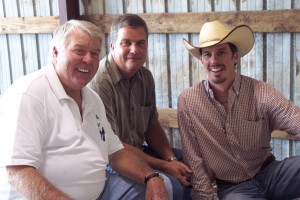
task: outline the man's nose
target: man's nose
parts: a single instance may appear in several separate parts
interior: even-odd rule
[[[130,53],[134,54],[138,53],[139,49],[140,48],[136,45],[138,44],[133,43],[130,48]]]
[[[87,52],[83,58],[83,61],[87,63],[91,63],[93,59],[91,53],[89,52]]]

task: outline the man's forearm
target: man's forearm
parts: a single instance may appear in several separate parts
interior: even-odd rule
[[[154,151],[160,155],[162,159],[166,160],[171,157],[174,156],[173,152],[169,144],[169,142],[164,131],[158,122],[155,123],[150,125],[149,126],[146,133],[145,134],[146,140],[148,144]]]
[[[150,174],[154,172],[142,159],[135,155],[127,149],[125,148],[111,155],[110,154],[109,161],[110,165],[119,173],[124,176],[142,184],[144,183],[144,180],[145,176]]]
[[[56,188],[48,181],[42,176],[38,173],[36,169],[30,166],[8,166],[6,167],[8,174],[8,178],[11,185],[21,194],[27,199],[30,200],[46,200],[50,199],[63,200],[69,200],[72,198],[70,198],[62,192],[60,191]]]
[[[135,147],[125,143],[123,143],[123,144],[125,148],[126,149],[131,152],[135,155],[140,158],[145,162],[151,167],[155,169],[162,170],[160,169],[163,164],[164,161],[151,156],[150,156],[139,149]]]

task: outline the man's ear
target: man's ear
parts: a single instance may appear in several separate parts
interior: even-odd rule
[[[53,50],[53,56],[55,56],[56,57],[58,53],[58,51],[56,47],[54,45]]]
[[[235,58],[237,62],[239,58],[239,56],[238,52],[235,52],[233,56],[234,58],[234,60]]]
[[[55,65],[57,61],[57,59],[58,51],[56,47],[54,46],[52,50],[52,63]]]
[[[110,50],[113,51],[114,49],[114,45],[111,41],[110,46]]]

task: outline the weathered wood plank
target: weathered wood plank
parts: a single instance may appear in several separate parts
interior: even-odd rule
[[[28,33],[32,34],[47,33],[52,33],[55,28],[59,25],[59,17],[57,16],[45,16],[43,17],[16,17],[0,18],[0,34],[19,34]]]
[[[159,121],[162,127],[173,128],[179,128],[178,124],[177,113],[177,109],[171,108],[158,108],[159,117]],[[300,138],[298,138],[285,132],[278,130],[276,130],[272,132],[272,136],[273,138],[277,138],[289,140],[300,140]]]
[[[300,27],[298,23],[300,20],[300,9],[290,9],[286,10],[255,11],[224,12],[215,12],[193,13],[174,13],[138,14],[144,18],[148,25],[150,33],[199,33],[199,28],[207,21],[218,20],[225,23],[233,27],[239,24],[247,24],[256,32],[300,32]],[[0,18],[0,34],[39,33],[52,33],[55,28],[59,25],[59,16],[50,16],[48,17],[42,17]],[[97,25],[102,26],[105,33],[109,33],[111,23],[119,14],[103,14],[99,15],[92,15],[88,16],[88,19]],[[189,21],[194,22],[192,27],[188,22]]]
[[[298,22],[300,21],[300,9],[289,9],[287,10],[250,11],[228,12],[215,12],[193,13],[188,12],[186,13],[167,13],[151,14],[147,13],[138,15],[144,18],[148,25],[150,33],[199,33],[199,30],[206,21],[218,20],[227,24],[233,27],[240,24],[247,24],[256,32],[300,32],[300,27]],[[93,15],[89,16],[89,20],[98,25],[103,25],[104,32],[108,33],[112,20],[116,18],[119,15],[111,14],[107,14],[103,15]],[[193,22],[193,26],[191,26],[189,22]]]

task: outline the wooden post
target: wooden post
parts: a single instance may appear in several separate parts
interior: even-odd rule
[[[79,5],[79,0],[59,0],[59,12],[60,24],[62,24],[71,19],[79,19],[80,14]]]

